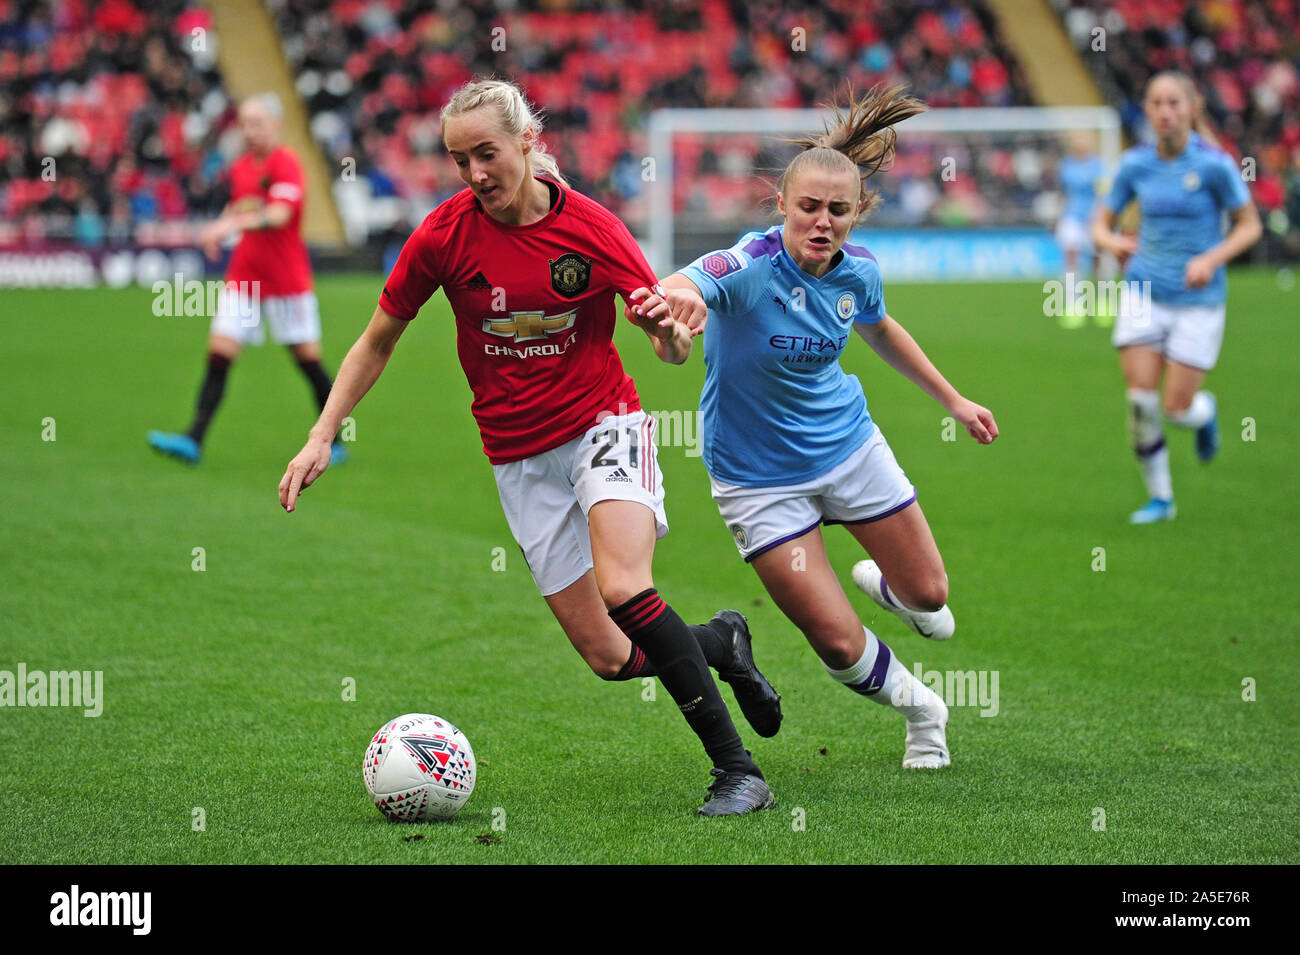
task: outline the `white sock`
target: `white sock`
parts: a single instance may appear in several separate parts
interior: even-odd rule
[[[1138,463],[1150,498],[1166,501],[1173,501],[1172,483],[1167,446],[1162,443],[1157,450],[1146,455],[1138,454]]]
[[[892,708],[910,720],[933,715],[933,706],[940,698],[928,687],[922,683],[898,661],[888,646],[864,626],[866,644],[862,657],[850,667],[839,671],[822,663],[832,678],[869,699]]]
[[[1161,424],[1160,399],[1157,391],[1142,389],[1128,389],[1129,419],[1130,435],[1141,473],[1151,498],[1169,501],[1173,499],[1173,495],[1168,453]]]
[[[1198,391],[1187,409],[1179,413],[1164,416],[1170,423],[1183,428],[1198,429],[1208,423],[1214,415],[1214,405],[1205,391]]]

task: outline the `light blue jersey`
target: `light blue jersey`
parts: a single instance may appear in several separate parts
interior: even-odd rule
[[[1171,159],[1162,159],[1153,144],[1134,147],[1124,153],[1106,204],[1116,214],[1132,199],[1137,198],[1141,216],[1137,251],[1127,267],[1127,279],[1150,282],[1152,300],[1169,305],[1220,305],[1226,302],[1226,268],[1220,267],[1205,288],[1188,289],[1184,278],[1187,261],[1219,243],[1223,236],[1222,212],[1242,208],[1250,199],[1233,159],[1192,131],[1183,153]]]
[[[1061,216],[1085,223],[1090,222],[1097,199],[1099,182],[1105,178],[1105,165],[1098,155],[1083,157],[1067,156],[1060,161],[1058,168],[1058,178],[1065,197],[1065,205]]]
[[[781,226],[761,232],[746,233],[733,248],[704,255],[681,271],[698,286],[711,312],[705,339],[706,378],[701,401],[702,456],[709,473],[717,480],[746,487],[768,487],[799,483],[827,473],[857,450],[875,432],[857,376],[846,375],[838,363],[855,323],[878,323],[886,314],[877,260],[864,248],[845,243],[838,262],[820,280],[798,268],[783,246]]]

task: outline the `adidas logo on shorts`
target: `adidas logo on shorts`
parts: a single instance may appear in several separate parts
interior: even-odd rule
[[[614,472],[606,477],[606,483],[614,482],[633,483],[630,477],[622,467],[617,467]]]

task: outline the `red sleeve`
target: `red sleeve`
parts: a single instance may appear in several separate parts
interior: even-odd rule
[[[423,305],[441,285],[438,263],[439,242],[427,218],[412,234],[404,245],[381,293],[379,305],[387,313],[396,318],[408,321],[413,319]]]
[[[296,210],[301,208],[304,194],[303,179],[301,168],[295,156],[287,151],[280,151],[275,155],[268,171],[270,182],[268,189],[268,202],[284,203]]]
[[[611,276],[611,282],[617,292],[625,298],[638,287],[654,288],[659,280],[647,262],[638,244],[622,221],[611,213],[605,217],[601,237],[607,244],[607,263]]]

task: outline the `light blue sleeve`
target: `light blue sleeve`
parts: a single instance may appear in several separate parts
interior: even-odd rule
[[[1135,163],[1130,156],[1125,155],[1121,160],[1106,200],[1107,206],[1113,214],[1119,212],[1134,198],[1133,180]]]
[[[707,306],[712,311],[724,314],[746,313],[758,300],[772,273],[767,255],[754,260],[744,250],[744,246],[761,237],[763,233],[749,233],[730,249],[706,253],[679,271],[698,287]]]
[[[865,289],[863,306],[858,315],[854,320],[856,324],[876,324],[883,320],[886,314],[883,292],[883,284],[878,264],[874,259],[867,259],[864,266],[859,270],[863,277]]]
[[[1208,179],[1207,185],[1220,208],[1236,211],[1250,201],[1249,192],[1231,156],[1224,155],[1212,165],[1212,174]]]

